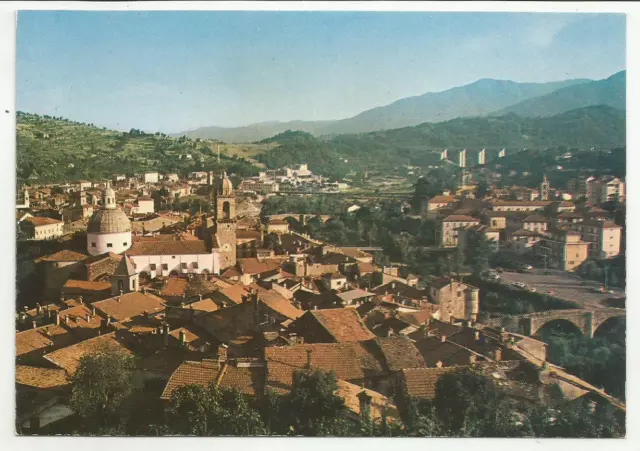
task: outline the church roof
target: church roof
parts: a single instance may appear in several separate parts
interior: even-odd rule
[[[114,272],[114,276],[131,276],[137,273],[130,259],[126,254],[120,261]]]
[[[203,240],[190,240],[188,241],[145,241],[133,243],[132,247],[127,251],[127,255],[135,256],[140,255],[177,255],[200,254],[209,254],[209,253]]]
[[[131,232],[131,223],[130,221],[124,212],[116,208],[117,209],[101,209],[94,213],[88,224],[87,229],[87,233],[97,233],[101,234]]]

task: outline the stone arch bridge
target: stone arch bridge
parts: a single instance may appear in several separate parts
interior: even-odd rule
[[[492,319],[484,323],[490,326],[498,327],[502,326],[511,319],[515,319],[519,326],[523,326],[525,335],[533,336],[537,334],[540,329],[550,322],[558,320],[564,320],[569,322],[576,326],[586,337],[592,338],[600,326],[608,320],[612,318],[626,318],[626,310],[621,308],[596,308],[594,309],[579,309],[553,310],[528,314],[503,316],[505,317]]]

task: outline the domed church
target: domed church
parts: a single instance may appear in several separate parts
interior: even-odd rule
[[[103,194],[103,204],[102,208],[94,213],[87,226],[87,249],[90,255],[94,256],[110,252],[118,254],[128,250],[132,244],[131,222],[123,211],[117,208],[115,191],[108,185]]]

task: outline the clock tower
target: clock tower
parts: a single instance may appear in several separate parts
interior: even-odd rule
[[[236,200],[231,180],[227,176],[226,171],[215,188],[214,211],[215,234],[220,250],[220,266],[221,270],[236,265],[236,228],[237,224],[236,217]]]

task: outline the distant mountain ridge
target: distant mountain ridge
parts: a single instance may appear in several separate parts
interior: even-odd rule
[[[369,109],[350,118],[331,121],[315,121],[263,122],[240,127],[204,127],[176,134],[190,137],[213,138],[228,142],[255,142],[291,129],[305,131],[316,136],[365,132],[399,128],[430,122],[442,122],[460,117],[473,117],[514,113],[525,116],[547,116],[590,105],[607,105],[624,110],[625,85],[626,73],[622,71],[604,80],[575,79],[548,83],[521,83],[505,80],[481,79],[467,85],[439,92],[427,93],[417,96],[404,98],[387,105]]]
[[[514,113],[522,117],[544,117],[558,114],[579,108],[596,105],[606,105],[624,111],[626,110],[626,71],[621,71],[605,79],[578,84],[562,88],[545,95],[529,99],[513,105],[495,113],[497,115],[503,115],[509,113]]]

